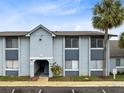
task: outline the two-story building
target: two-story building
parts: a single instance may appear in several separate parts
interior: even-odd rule
[[[34,30],[23,32],[25,31],[19,32],[20,31],[12,32],[13,31],[5,32],[0,32],[0,75],[4,76],[8,75],[25,76],[30,76],[32,77],[36,75],[46,75],[50,77],[52,76],[52,73],[50,69],[52,64],[55,62],[63,68],[63,75],[66,76],[71,76],[76,75],[83,76],[98,75],[102,75],[103,71],[103,43],[104,33],[95,31],[52,31],[48,30],[45,26],[40,25],[33,29]],[[110,68],[110,62],[109,43],[108,41],[107,48],[107,52],[106,56],[107,58],[106,63],[107,61],[106,67],[107,73],[109,76]],[[113,36],[115,35],[109,35],[109,37]]]

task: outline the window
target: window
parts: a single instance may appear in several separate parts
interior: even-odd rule
[[[91,38],[91,48],[103,48],[103,39],[97,38]]]
[[[120,58],[116,58],[116,66],[121,66]]]
[[[18,61],[16,60],[7,60],[6,63],[6,68],[9,69],[17,69],[18,67]]]
[[[66,69],[72,69],[72,61],[66,61],[65,66]]]
[[[78,48],[79,46],[79,42],[77,37],[68,37],[66,38],[65,39],[65,48]]]
[[[96,39],[95,38],[91,38],[91,48],[95,48],[94,47],[96,48]]]
[[[78,38],[72,38],[72,48],[78,48]]]
[[[79,50],[75,49],[71,50],[67,49],[66,51],[65,49],[65,60],[79,60]]]
[[[18,48],[18,38],[16,37],[7,37],[6,40],[6,48]]]
[[[79,66],[78,68],[78,63],[80,63],[76,60],[72,60],[68,61],[65,61],[65,69],[68,70],[78,70]]]
[[[71,46],[71,38],[66,38],[65,41],[65,46],[66,48],[70,48]]]
[[[91,61],[91,69],[103,69],[103,61],[101,60],[93,60],[95,61]]]
[[[104,50],[103,49],[99,49],[95,50],[97,49],[92,49],[91,52],[91,60],[103,60],[104,58]]]
[[[18,60],[18,50],[6,50],[5,53],[6,60]]]

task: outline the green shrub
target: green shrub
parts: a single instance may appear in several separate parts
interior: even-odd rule
[[[62,70],[61,66],[57,65],[59,64],[53,63],[51,67],[51,71],[52,71],[54,77],[62,75]]]

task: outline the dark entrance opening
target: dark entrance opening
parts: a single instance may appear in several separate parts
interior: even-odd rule
[[[34,70],[35,76],[48,76],[49,74],[49,62],[46,60],[36,60],[34,64]]]

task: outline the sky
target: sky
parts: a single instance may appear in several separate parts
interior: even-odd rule
[[[0,20],[1,22],[0,27],[0,31],[29,31],[31,30],[40,24],[44,25],[46,27],[52,31],[95,31],[93,30],[98,31],[98,30],[93,28],[92,23],[92,11],[93,7],[96,3],[100,1],[101,0],[0,0]],[[119,35],[122,32],[124,31],[124,25],[121,26],[110,30],[110,34],[111,33]],[[121,1],[124,3],[124,0]]]

